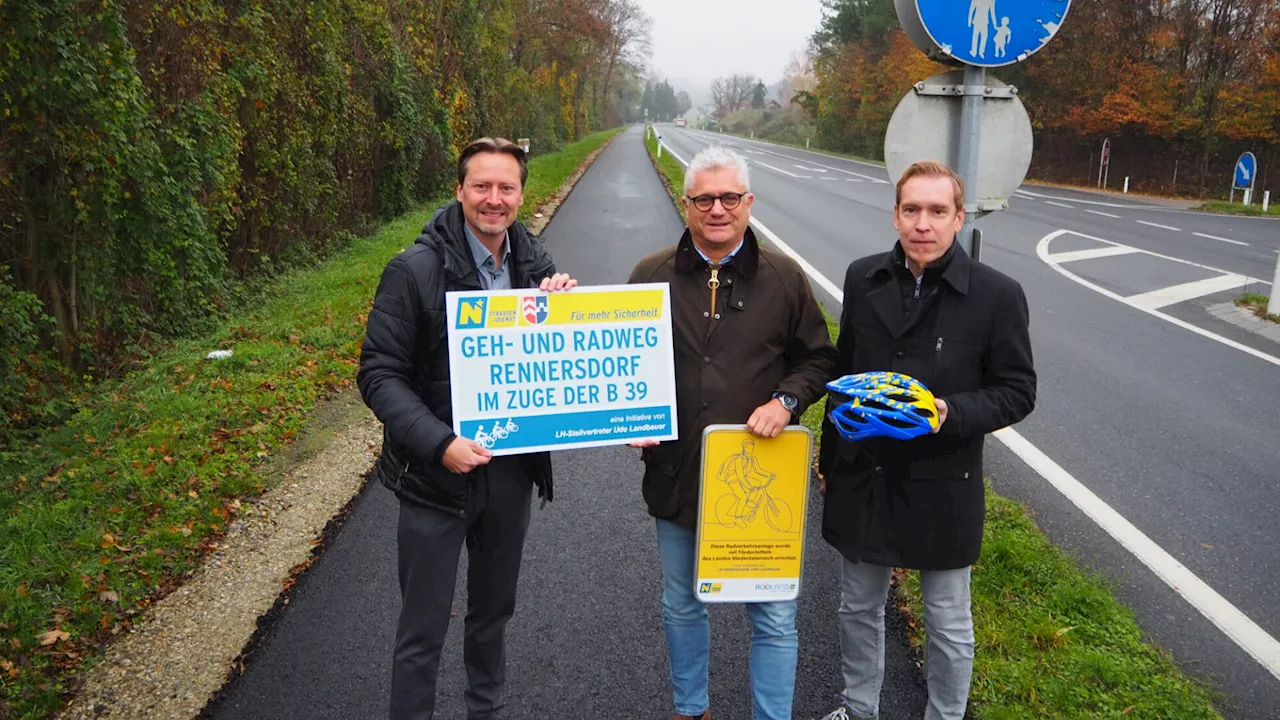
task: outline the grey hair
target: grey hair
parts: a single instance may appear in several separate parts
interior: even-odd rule
[[[695,184],[695,177],[698,172],[731,168],[737,171],[738,179],[745,192],[750,192],[750,174],[746,159],[734,151],[722,146],[712,146],[696,154],[686,170],[684,178],[684,192],[686,196],[691,192]]]

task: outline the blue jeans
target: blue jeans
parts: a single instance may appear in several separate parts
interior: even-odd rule
[[[706,606],[695,596],[695,532],[658,518],[657,539],[663,574],[662,610],[670,663],[675,713],[697,718],[708,708],[708,668],[710,649],[710,628]],[[798,650],[798,635],[796,629],[796,601],[745,604],[753,626],[750,668],[754,720],[791,720]]]

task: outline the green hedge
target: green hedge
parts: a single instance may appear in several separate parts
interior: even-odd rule
[[[31,0],[0,5],[0,259],[10,266],[0,277],[3,316],[27,318],[0,336],[6,350],[17,346],[40,360],[2,368],[25,376],[0,382],[0,449],[63,418],[74,402],[40,403],[82,382],[120,373],[123,363],[143,358],[176,336],[206,330],[223,311],[241,305],[265,279],[286,268],[312,264],[376,221],[399,215],[449,186],[458,147],[480,133],[534,138],[536,152],[549,150],[585,133],[593,121],[587,108],[574,104],[583,82],[567,55],[514,58],[511,49],[522,5],[514,0],[254,0],[230,4],[211,0]]]

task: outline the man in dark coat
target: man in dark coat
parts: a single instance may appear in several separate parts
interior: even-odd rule
[[[707,718],[710,637],[707,610],[694,594],[695,540],[703,431],[710,424],[745,424],[757,437],[776,437],[822,395],[836,359],[825,322],[803,270],[790,257],[759,244],[748,226],[752,202],[746,161],[734,152],[714,146],[692,158],[684,183],[688,228],[678,244],[642,259],[630,275],[633,283],[666,282],[670,284],[679,440],[659,444],[641,443],[646,468],[641,492],[655,521],[663,574],[662,611],[667,640],[676,719]],[[750,672],[755,720],[790,720],[797,658],[796,602],[748,603],[753,628]]]
[[[920,569],[925,611],[928,720],[961,720],[965,713],[972,670],[974,641],[969,592],[970,566],[979,558],[985,511],[982,456],[984,435],[1022,420],[1033,410],[1036,386],[1025,295],[1017,281],[971,259],[954,240],[965,219],[963,182],[952,170],[938,163],[918,163],[907,170],[898,184],[893,221],[900,240],[890,252],[855,260],[846,271],[837,375],[874,371],[894,371],[915,377],[935,394],[939,425],[934,433],[908,441],[874,438],[854,443],[842,439],[828,418],[822,435],[820,465],[824,488],[823,536],[844,555],[840,615],[844,683],[842,704],[828,719],[875,718],[878,710],[884,667],[884,609],[892,567]]]
[[[552,498],[551,462],[547,452],[495,458],[475,441],[453,434],[445,294],[450,291],[531,288],[552,291],[573,288],[577,281],[557,272],[541,242],[516,221],[528,172],[524,150],[507,140],[484,138],[466,147],[459,156],[456,201],[438,210],[412,246],[391,260],[384,271],[369,317],[357,380],[364,400],[384,424],[384,443],[378,467],[379,479],[399,497],[398,559],[402,604],[394,652],[390,710],[392,720],[429,720],[433,717],[439,660],[449,622],[461,546],[468,547],[468,595],[463,654],[468,677],[466,700],[469,720],[495,717],[504,705],[505,665],[503,631],[514,611],[518,576],[534,485],[545,500]]]

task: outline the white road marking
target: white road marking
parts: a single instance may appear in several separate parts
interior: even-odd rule
[[[1095,284],[1069,271],[1052,259],[1054,257],[1048,250],[1049,244],[1056,238],[1070,234],[1110,245],[1119,245],[1113,242],[1074,231],[1062,229],[1049,234],[1041,239],[1037,247],[1037,255],[1052,268],[1069,279],[1100,294],[1199,335],[1258,358],[1280,367],[1280,357],[1273,356],[1164,313],[1157,309],[1142,307],[1131,303],[1127,298]],[[1196,267],[1212,270],[1222,274],[1229,274],[1219,269],[1139,249],[1138,252]],[[1270,283],[1249,277],[1250,284],[1270,285]]]
[[[828,177],[821,177],[820,180],[827,181],[838,181],[839,179],[840,178]]]
[[[1045,203],[1051,205],[1068,209],[1075,209],[1073,206],[1053,201],[1046,200]]]
[[[1226,274],[1219,276],[1163,288],[1145,293],[1127,297],[1125,302],[1142,309],[1157,309],[1212,294],[1242,288],[1250,284],[1250,278],[1233,274]]]
[[[1044,453],[1011,428],[1004,428],[993,435],[1084,512],[1098,525],[1275,677],[1280,678],[1280,643],[1093,493]],[[799,263],[804,271],[839,303],[843,304],[844,297],[841,290],[753,216],[750,223],[776,246]],[[1205,336],[1221,341],[1279,366],[1280,358],[1273,357],[1208,332],[1154,310],[1143,311]],[[1084,281],[1053,263],[1048,263],[1057,271],[1104,294],[1124,302],[1124,298]],[[1040,241],[1036,252],[1048,262],[1047,246],[1051,240],[1071,231],[1059,230]],[[688,163],[673,152],[673,156],[687,167]],[[1088,238],[1112,245],[1117,244],[1096,238]]]
[[[1280,643],[1238,609],[1051,459],[1012,428],[995,431],[994,436],[1043,477],[1105,531],[1144,564],[1254,659],[1276,677],[1280,679]]]
[[[1180,228],[1159,224],[1140,220],[1135,221],[1140,224],[1176,232],[1181,232]]]
[[[877,184],[891,184],[886,180],[862,174],[836,167],[826,165],[810,161],[805,161],[806,165],[851,175],[865,179]],[[794,163],[796,158],[776,152],[765,150],[760,152],[762,152],[785,159]],[[763,141],[753,141],[752,142],[760,143]],[[806,152],[799,150],[794,150],[797,152]],[[859,162],[851,160],[848,162]],[[723,145],[723,140],[719,142]]]
[[[812,179],[808,176],[797,175],[788,171],[770,165],[756,159],[755,164],[756,164],[794,178],[799,179]]]
[[[1249,243],[1234,240],[1207,234],[1196,232],[1192,232],[1193,235],[1204,238],[1241,246],[1248,246]]]
[[[1085,212],[1110,218],[1117,219],[1121,219],[1121,216],[1116,215],[1109,213],[1094,210],[1090,210],[1086,209]]]
[[[1154,209],[1141,206],[1130,205],[1080,199],[1081,198],[1070,198],[1071,201],[1077,203],[1123,209]],[[1029,198],[1043,199],[1054,198],[1059,196],[1046,195],[1020,189],[1015,192]]]
[[[1054,263],[1061,263],[1095,259],[1142,252],[1136,248],[1120,245],[1108,247],[1064,252],[1050,255],[1049,259]]]
[[[688,167],[689,163],[673,150],[670,147],[670,146],[660,140],[659,143],[668,152],[680,162],[683,166]]]
[[[795,167],[803,171],[819,173],[821,174],[826,173],[826,170],[821,168],[812,168],[797,164],[796,163]]]
[[[846,178],[847,183],[848,182],[852,182],[859,183],[864,182],[864,180],[860,178]]]

